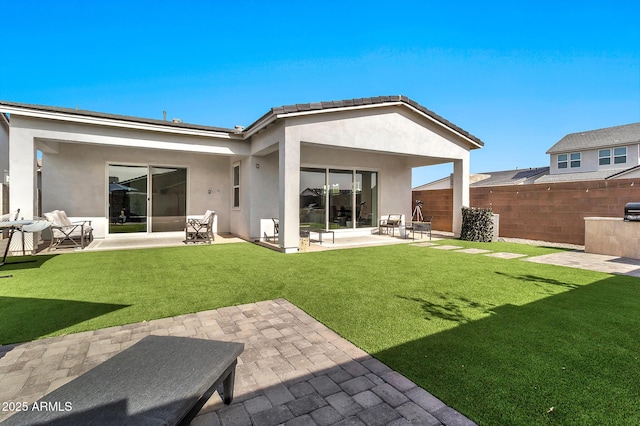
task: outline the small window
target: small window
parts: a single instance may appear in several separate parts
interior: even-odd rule
[[[571,161],[570,164],[571,168],[577,168],[581,167],[581,154],[579,153],[571,153],[570,156]]]
[[[610,165],[611,163],[611,150],[609,149],[602,149],[604,150],[599,150],[599,165]]]
[[[233,207],[237,209],[240,205],[240,166],[241,165],[237,164],[233,166]]]
[[[558,157],[558,169],[564,169],[568,167],[568,158],[567,154],[559,154]]]
[[[623,147],[619,148],[615,148],[614,151],[614,164],[623,164],[627,162],[627,149],[626,147]]]

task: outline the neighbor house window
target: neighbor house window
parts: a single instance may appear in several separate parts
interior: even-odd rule
[[[564,169],[568,167],[568,155],[566,154],[559,154],[558,157],[558,169]]]
[[[599,161],[599,165],[610,165],[611,163],[611,150],[609,149],[601,149],[603,150],[599,150],[599,155],[598,153]]]
[[[614,151],[614,164],[622,164],[626,163],[627,159],[627,149],[626,147],[622,147],[620,148],[615,148]]]
[[[235,164],[233,167],[233,208],[239,208],[240,204],[240,164]]]
[[[570,164],[571,168],[577,168],[581,167],[581,154],[579,153],[571,153],[570,156],[570,160],[571,158]]]

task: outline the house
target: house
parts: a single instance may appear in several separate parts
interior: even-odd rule
[[[615,178],[625,178],[640,177],[640,172],[636,169],[640,164],[640,122],[631,124],[568,134],[550,148],[546,153],[550,155],[550,175],[538,179],[536,183],[595,180]]]
[[[37,213],[36,160],[38,151],[42,157],[42,211],[63,209],[71,216],[92,220],[96,238],[108,238],[115,233],[136,235],[183,230],[185,216],[201,214],[208,209],[216,210],[218,232],[233,234],[249,240],[260,240],[268,231],[263,224],[273,218],[280,218],[278,245],[284,253],[298,251],[300,223],[348,234],[374,231],[382,215],[392,213],[411,214],[411,168],[453,162],[453,228],[458,233],[461,226],[461,206],[468,205],[470,151],[484,146],[481,140],[405,96],[378,97],[274,107],[248,127],[226,128],[125,116],[73,109],[0,101],[0,112],[9,114],[10,206],[28,217]]]

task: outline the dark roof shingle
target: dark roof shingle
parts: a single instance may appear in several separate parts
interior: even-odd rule
[[[630,124],[568,134],[555,144],[546,152],[547,154],[560,153],[611,146],[616,146],[640,142],[640,122]]]

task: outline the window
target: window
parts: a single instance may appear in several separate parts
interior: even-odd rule
[[[378,226],[378,173],[373,171],[323,169],[317,168],[301,168],[300,175],[300,196],[299,200],[300,218],[300,224],[315,229],[350,229],[372,227]]]
[[[240,208],[240,164],[235,164],[233,167],[233,208]]]
[[[571,153],[570,156],[571,161],[570,162],[570,167],[573,168],[579,168],[581,165],[581,154],[579,153]]]
[[[622,164],[626,163],[627,159],[627,149],[626,147],[622,147],[620,148],[615,148],[614,151],[614,164]]]
[[[603,150],[599,150],[599,155],[598,153],[599,161],[599,165],[610,165],[611,163],[611,150],[609,149],[601,149]]]
[[[558,157],[558,169],[564,169],[568,167],[568,158],[567,154],[559,154]]]

